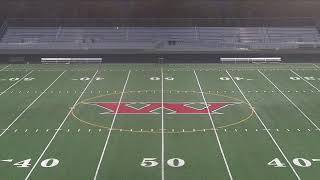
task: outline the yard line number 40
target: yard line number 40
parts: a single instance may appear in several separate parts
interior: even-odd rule
[[[313,166],[312,165],[312,161],[315,162],[319,162],[320,160],[320,159],[312,159],[311,161],[307,159],[303,158],[294,158],[292,161],[295,166],[296,164],[296,166],[305,168]],[[281,161],[279,158],[276,158],[274,159],[268,163],[266,163],[270,166],[272,166],[278,168],[282,168],[286,167],[286,164],[282,162]]]
[[[59,160],[54,158],[50,158],[42,160],[40,164],[41,166],[42,167],[47,168],[51,168],[57,166],[59,164]],[[31,166],[32,165],[31,163],[31,159],[26,159],[21,161],[20,161],[13,164],[13,166],[16,166],[18,168],[27,168]],[[6,161],[8,162],[12,161],[11,159],[10,161]]]

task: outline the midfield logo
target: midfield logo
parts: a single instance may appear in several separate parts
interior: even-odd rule
[[[117,114],[161,114],[162,103],[158,102],[124,102],[120,103],[114,102],[96,102],[88,104],[99,106],[107,111],[100,114],[115,114],[119,105],[119,108]],[[186,103],[174,102],[170,103],[166,102],[162,104],[163,106],[165,114],[208,114],[208,110],[204,103]],[[210,113],[215,114],[223,114],[216,111],[223,109],[226,107],[238,104],[241,104],[241,102],[209,102],[207,103]]]

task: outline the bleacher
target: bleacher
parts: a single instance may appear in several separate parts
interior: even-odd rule
[[[87,48],[97,48],[97,49],[122,47],[125,49],[148,49],[161,48],[168,49],[181,48],[186,49],[190,48],[207,50],[218,49],[273,49],[281,49],[299,48],[302,43],[306,47],[319,47],[313,44],[319,44],[320,40],[319,33],[316,27],[86,27],[60,26],[56,27],[50,26],[46,27],[26,26],[8,26],[0,38],[0,48],[6,48],[14,46],[17,48],[23,47],[24,48],[42,47],[46,49],[54,48],[58,43],[60,48],[65,46],[77,48],[83,46]]]
[[[54,42],[66,42],[89,43],[115,41],[153,41],[164,40],[187,41],[208,41],[213,42],[236,43],[278,42],[319,42],[319,34],[316,28],[296,28],[270,27],[266,28],[254,27],[185,27],[178,28],[166,27],[8,27],[0,41],[3,43]]]

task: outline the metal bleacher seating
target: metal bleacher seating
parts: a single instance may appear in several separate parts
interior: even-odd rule
[[[195,48],[249,48],[253,49],[284,48],[294,48],[300,43],[319,43],[319,33],[315,27],[32,27],[8,26],[0,40],[0,48],[10,45],[29,45],[29,47],[34,47],[43,44],[47,44],[48,49],[51,45],[56,43],[63,44],[74,44],[75,48],[85,44],[91,48],[116,48],[121,46],[128,48],[153,48],[157,47],[168,48],[180,48],[189,47],[197,45]],[[169,41],[174,42],[168,44]]]

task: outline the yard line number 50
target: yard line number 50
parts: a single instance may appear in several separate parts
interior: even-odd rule
[[[181,167],[185,165],[185,161],[183,159],[177,158],[173,158],[168,160],[167,159],[167,164],[171,167],[172,167],[176,168]],[[141,163],[140,165],[143,167],[154,167],[160,164],[159,163],[158,161],[157,163],[157,158],[144,158]]]

